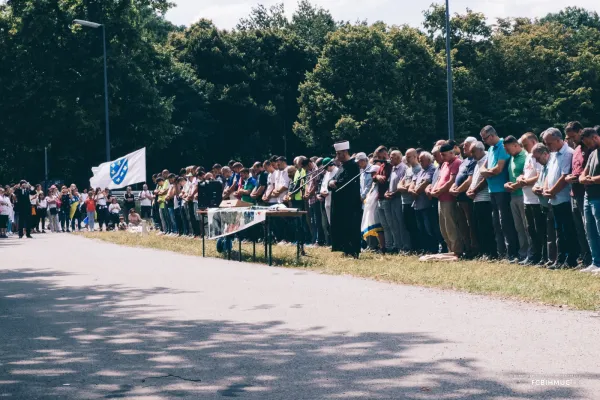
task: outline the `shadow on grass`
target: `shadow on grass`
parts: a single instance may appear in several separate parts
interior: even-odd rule
[[[154,312],[163,315],[171,310],[150,304],[149,297],[156,295],[176,295],[182,292],[160,287],[144,290],[122,286],[59,286],[55,280],[64,274],[50,270],[5,270],[0,273],[0,327],[2,346],[0,357],[0,394],[19,399],[54,399],[131,398],[158,399],[191,398],[322,399],[332,398],[403,399],[439,399],[443,398],[490,399],[499,397],[515,399],[573,399],[581,396],[574,387],[542,388],[535,392],[517,391],[504,380],[483,377],[475,359],[435,359],[429,362],[412,362],[410,352],[445,343],[443,339],[421,333],[394,334],[373,332],[369,333],[325,332],[322,327],[299,330],[287,329],[281,321],[244,323],[222,320],[167,320],[151,316]],[[266,309],[273,305],[259,306]]]

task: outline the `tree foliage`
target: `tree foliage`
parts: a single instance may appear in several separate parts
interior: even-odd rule
[[[91,167],[105,161],[102,31],[73,25],[73,19],[85,19],[105,24],[107,40],[111,139],[113,157],[147,146],[149,172],[191,164],[209,165],[236,157],[248,163],[271,154],[330,153],[333,140],[352,139],[355,148],[371,149],[380,144],[430,147],[435,139],[447,136],[445,53],[445,6],[434,4],[424,12],[423,30],[378,22],[336,23],[330,12],[303,0],[289,18],[282,4],[258,6],[232,30],[223,30],[204,18],[188,27],[176,27],[162,17],[172,4],[167,0],[8,0],[0,3],[0,183],[25,177],[33,181],[43,179],[43,149],[49,145],[51,177],[86,183]],[[493,123],[502,135],[539,131],[577,118],[587,125],[597,124],[600,102],[600,19],[595,12],[571,7],[535,20],[524,18],[500,19],[491,24],[484,15],[470,10],[452,15],[450,29],[454,78],[455,128],[457,137],[477,134],[482,125]]]

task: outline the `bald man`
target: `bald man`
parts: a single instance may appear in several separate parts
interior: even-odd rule
[[[408,233],[411,251],[421,253],[424,249],[424,247],[419,239],[420,237],[417,225],[415,212],[413,205],[415,198],[409,191],[414,178],[420,172],[421,167],[418,161],[418,154],[415,148],[409,148],[405,154],[406,170],[404,178],[400,182],[398,190],[401,192],[403,217],[405,226]]]
[[[395,150],[390,153],[390,160],[392,167],[389,183],[389,188],[384,196],[388,202],[390,214],[386,214],[393,238],[394,246],[393,250],[396,251],[406,252],[410,251],[410,237],[404,223],[404,217],[402,211],[402,201],[401,192],[398,190],[401,182],[405,175],[406,171],[406,164],[402,164],[402,154],[399,150]],[[384,235],[389,235],[385,231]],[[386,236],[386,242],[389,240]]]

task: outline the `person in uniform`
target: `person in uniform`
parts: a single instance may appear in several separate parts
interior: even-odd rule
[[[358,165],[349,153],[350,145],[348,141],[335,143],[336,157],[341,164],[337,172],[329,182],[329,187],[332,193],[331,216],[331,224],[330,231],[331,237],[332,251],[342,251],[345,255],[358,258],[361,250],[361,232],[362,204],[360,192],[360,169]]]

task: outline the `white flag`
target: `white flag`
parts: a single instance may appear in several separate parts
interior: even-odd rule
[[[146,178],[146,149],[144,148],[129,154],[114,161],[103,163],[97,167],[93,167],[92,171],[94,175],[90,180],[90,187],[95,188],[103,188],[116,189],[125,187],[136,183],[145,182]]]

